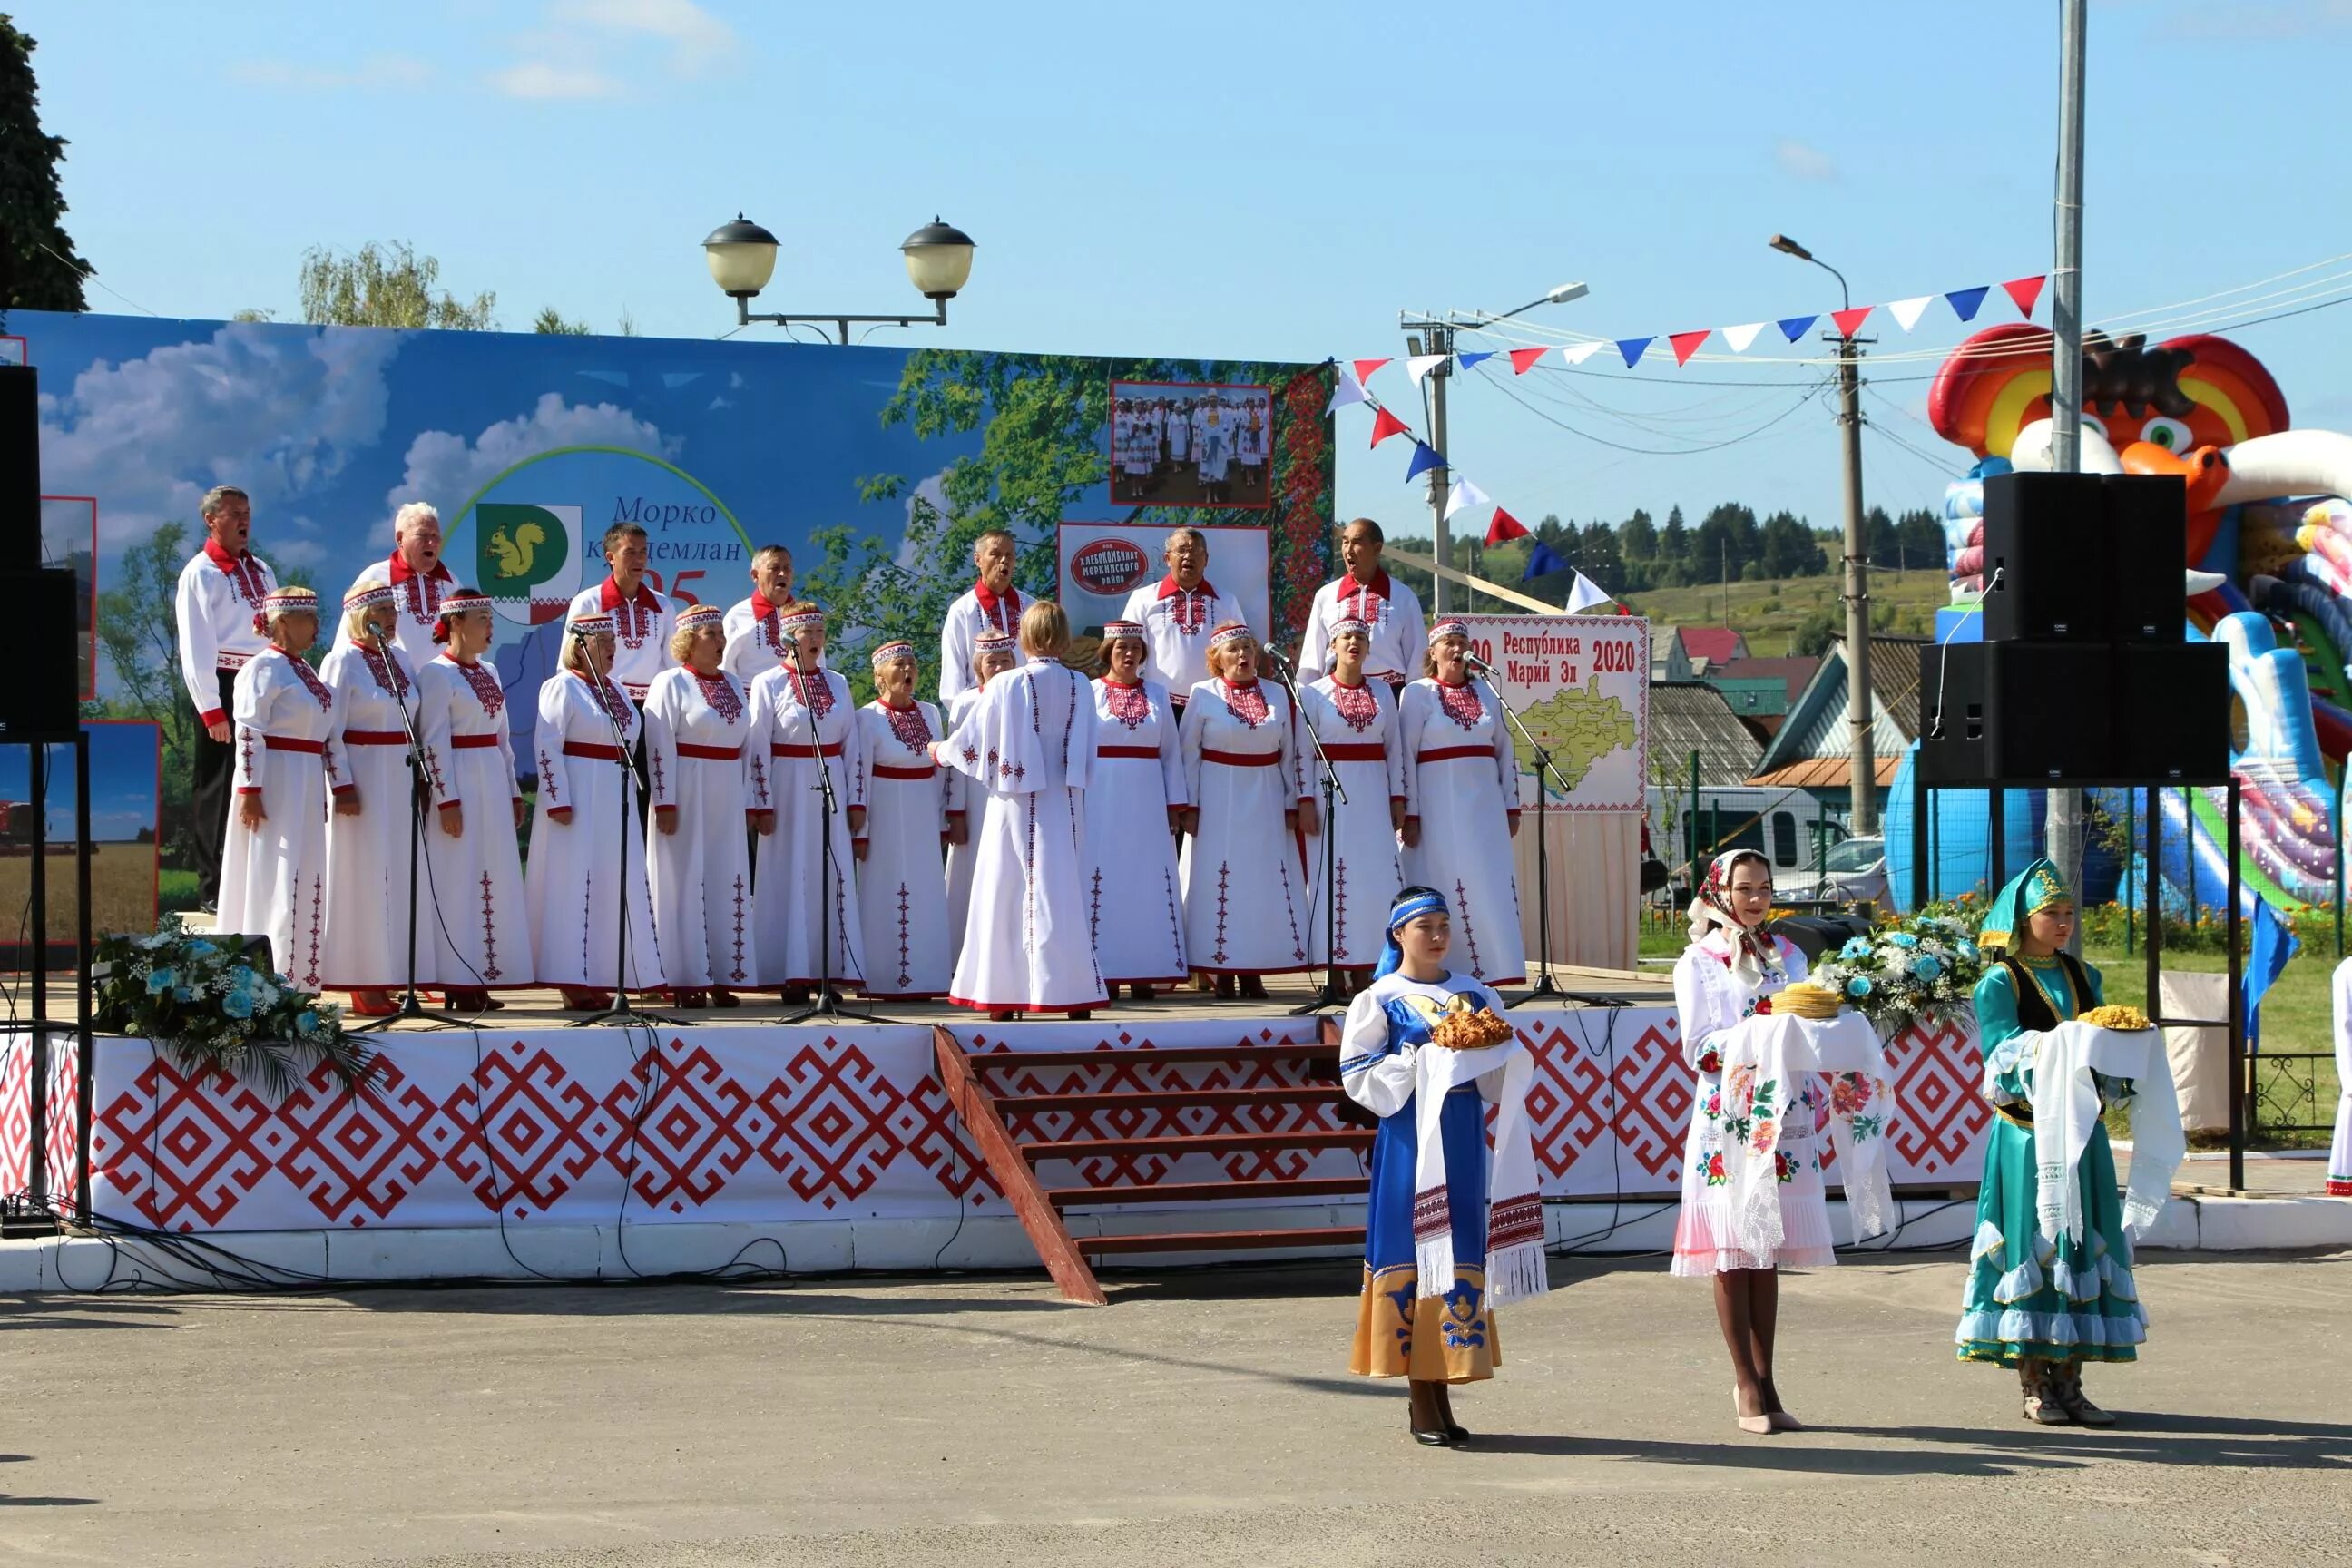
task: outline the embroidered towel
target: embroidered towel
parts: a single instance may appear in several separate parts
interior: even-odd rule
[[[2124,1196],[2124,1226],[2135,1236],[2143,1235],[2160,1213],[2186,1150],[2178,1100],[2158,1029],[2114,1032],[2071,1020],[2041,1036],[2032,1063],[2032,1111],[2036,1142],[2037,1216],[2044,1238],[2083,1240],[2084,1226],[2078,1177],[2081,1161],[2104,1107],[2093,1073],[2134,1080],[2132,1175]]]
[[[1829,1077],[1830,1130],[1857,1241],[1891,1228],[1894,1207],[1885,1150],[1892,1091],[1882,1043],[1865,1019],[1849,1011],[1831,1020],[1812,1021],[1779,1014],[1753,1016],[1724,1035],[1724,1084],[1746,1084],[1744,1103],[1733,1111],[1723,1150],[1727,1207],[1739,1247],[1760,1258],[1777,1253],[1785,1237],[1780,1205],[1777,1155],[1784,1114],[1805,1111],[1796,1086],[1801,1074]]]
[[[1548,1292],[1548,1277],[1543,1247],[1544,1223],[1527,1103],[1533,1062],[1517,1037],[1490,1047],[1458,1051],[1425,1045],[1416,1050],[1415,1109],[1418,1140],[1413,1222],[1418,1295],[1439,1298],[1453,1288],[1454,1269],[1451,1205],[1441,1121],[1447,1094],[1454,1088],[1499,1071],[1487,1187],[1486,1279],[1490,1304],[1499,1306]]]

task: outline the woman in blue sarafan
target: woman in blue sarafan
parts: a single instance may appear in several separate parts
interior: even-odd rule
[[[1390,909],[1386,942],[1370,983],[1349,1005],[1340,1043],[1341,1071],[1348,1096],[1381,1118],[1370,1158],[1365,1269],[1349,1368],[1355,1374],[1409,1379],[1411,1434],[1423,1445],[1465,1447],[1471,1434],[1453,1420],[1448,1385],[1488,1379],[1501,1361],[1495,1313],[1487,1301],[1488,1164],[1485,1109],[1501,1087],[1499,1071],[1455,1087],[1447,1096],[1441,1121],[1454,1264],[1453,1287],[1442,1295],[1421,1294],[1413,1228],[1419,1141],[1415,1102],[1417,1055],[1457,994],[1499,1013],[1505,1004],[1489,986],[1445,968],[1452,925],[1444,896],[1424,886],[1402,888]]]

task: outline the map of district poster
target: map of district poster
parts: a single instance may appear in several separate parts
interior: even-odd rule
[[[1483,683],[1517,712],[1528,731],[1549,752],[1555,774],[1549,784],[1549,809],[1580,811],[1642,811],[1645,803],[1649,622],[1626,616],[1466,616],[1474,652],[1494,668]],[[1515,731],[1523,806],[1535,805],[1538,763],[1530,749]]]

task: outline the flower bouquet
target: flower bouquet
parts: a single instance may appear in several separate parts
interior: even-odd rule
[[[1942,916],[1923,914],[1877,928],[1868,935],[1854,937],[1812,969],[1809,978],[1822,987],[1838,992],[1848,1005],[1866,1016],[1885,1040],[1917,1024],[1948,1022],[1969,1015],[1973,990],[1985,963],[1967,925]]]
[[[151,1038],[180,1066],[249,1078],[281,1100],[318,1062],[326,1064],[350,1091],[362,1089],[374,1072],[377,1058],[342,1030],[341,1008],[294,988],[286,976],[257,970],[238,952],[188,931],[177,913],[168,914],[152,936],[107,935],[98,942],[94,1026],[104,1032]]]

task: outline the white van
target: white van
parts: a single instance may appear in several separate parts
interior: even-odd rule
[[[1753,848],[1765,856],[1772,868],[1777,898],[1812,898],[1832,849],[1849,837],[1843,813],[1834,812],[1803,789],[1748,786],[1700,786],[1694,807],[1691,788],[1653,785],[1646,792],[1653,852],[1668,866],[1675,901],[1687,901],[1695,877],[1686,863],[1692,856],[1690,817],[1696,817],[1698,869],[1701,874],[1716,856],[1733,848]]]

